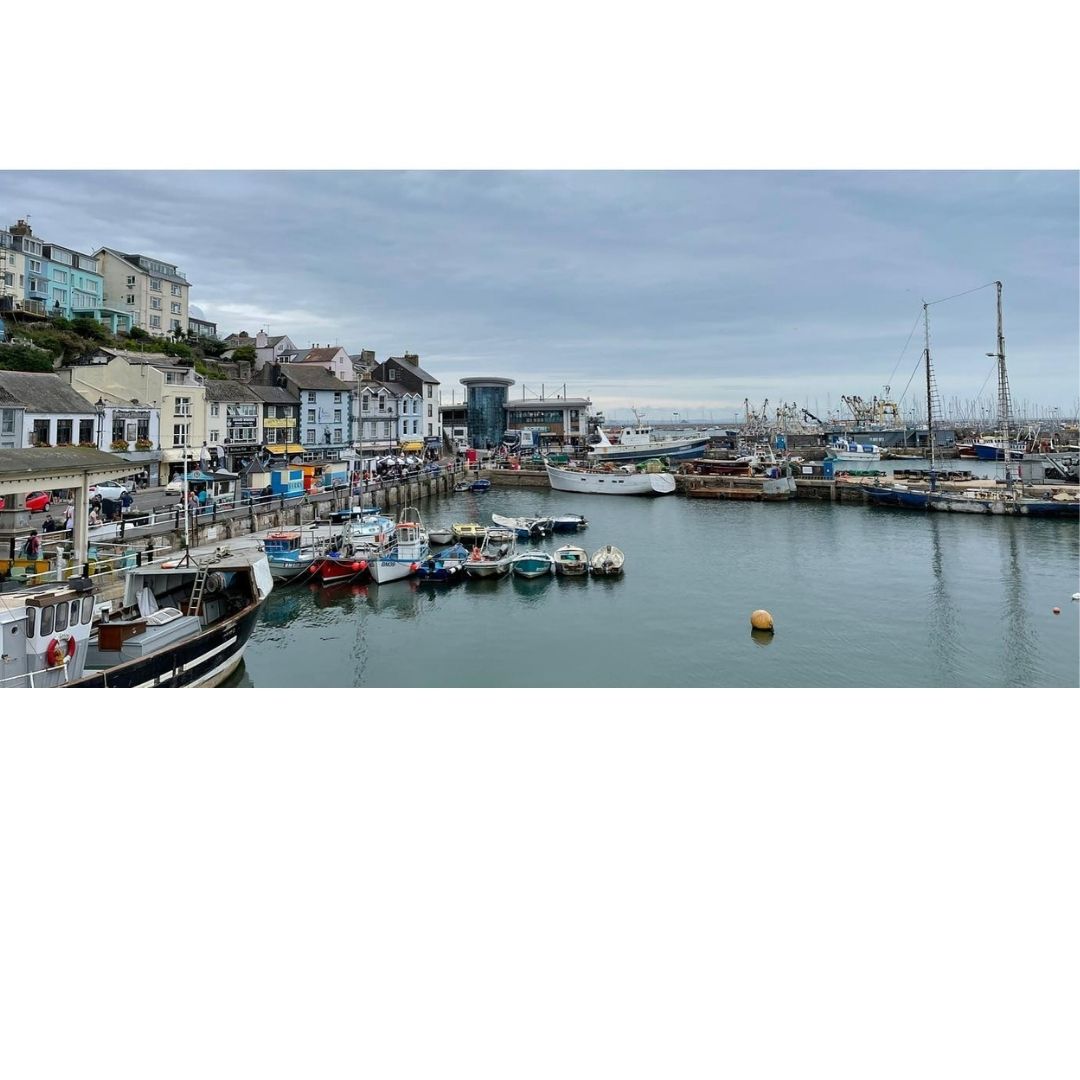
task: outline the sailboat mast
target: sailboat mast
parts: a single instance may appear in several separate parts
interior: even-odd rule
[[[930,461],[929,484],[932,491],[936,489],[936,447],[934,431],[932,370],[931,363],[929,340],[928,305],[924,301],[924,354],[926,374],[927,413],[928,421],[928,440],[930,452]]]
[[[997,346],[996,356],[998,364],[998,410],[1004,444],[1005,478],[1007,487],[1011,486],[1013,479],[1011,473],[1011,448],[1009,426],[1009,389],[1005,358],[1002,306],[1002,283],[996,280]]]

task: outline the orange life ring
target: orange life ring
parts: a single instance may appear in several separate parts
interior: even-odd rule
[[[57,638],[53,638],[50,642],[46,652],[46,662],[49,667],[56,667],[67,663],[75,655],[76,645],[74,638],[68,634],[60,634]]]

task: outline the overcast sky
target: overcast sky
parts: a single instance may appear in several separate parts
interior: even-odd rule
[[[442,382],[445,402],[461,376],[495,374],[519,380],[512,393],[562,390],[591,397],[600,409],[647,408],[647,416],[733,415],[744,399],[797,402],[819,412],[840,408],[840,394],[874,395],[888,382],[899,397],[918,362],[922,344],[921,303],[1003,280],[1006,350],[1014,399],[1074,411],[1078,395],[1078,185],[1076,172],[24,172],[0,173],[3,225],[29,214],[35,236],[88,251],[107,245],[176,262],[192,282],[190,300],[225,333],[241,330],[288,333],[299,346],[340,343],[352,353],[370,347],[380,359],[409,349]],[[931,343],[943,399],[993,398],[994,292],[986,289],[931,308]],[[917,399],[917,377],[908,388],[905,406]]]

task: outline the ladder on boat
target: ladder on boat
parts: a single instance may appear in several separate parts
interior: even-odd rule
[[[187,607],[187,614],[196,616],[200,615],[203,595],[205,591],[207,579],[210,571],[208,566],[200,566],[197,572]]]

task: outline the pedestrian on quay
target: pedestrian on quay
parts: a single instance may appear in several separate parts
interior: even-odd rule
[[[41,542],[36,529],[31,531],[30,535],[25,542],[23,550],[26,557],[35,561],[40,553],[41,546]]]
[[[65,511],[64,528],[65,531],[73,531],[73,506],[68,506]]]
[[[209,457],[209,453],[206,442],[204,441],[200,450],[200,468],[203,473],[208,472]]]

